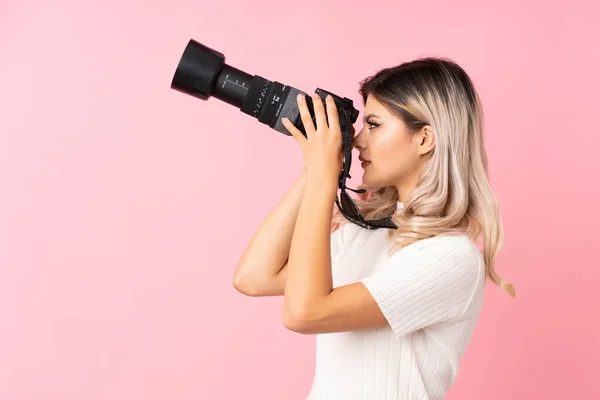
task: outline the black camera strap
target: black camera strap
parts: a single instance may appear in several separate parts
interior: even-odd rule
[[[341,113],[346,120],[346,123],[342,125],[344,126],[344,131],[342,132],[343,142],[343,153],[344,151],[343,167],[342,171],[339,177],[338,184],[339,189],[345,189],[350,190],[356,193],[364,193],[367,191],[364,189],[353,189],[346,187],[346,179],[351,178],[350,171],[352,156],[352,142],[353,138],[352,131],[352,125],[350,119],[345,111]]]
[[[343,149],[344,155],[343,164],[343,168],[338,180],[338,186],[340,190],[349,190],[358,193],[365,193],[366,189],[353,189],[346,186],[346,179],[351,178],[350,171],[352,156],[352,144],[353,138],[351,121],[346,111],[343,111],[341,115],[346,119],[345,123],[341,125],[344,126],[342,134],[343,140]],[[357,216],[360,220],[360,225],[369,229],[377,229],[382,228],[393,229],[397,229],[397,227],[390,216],[379,220],[364,220],[360,214]],[[344,212],[340,203],[336,199],[336,204],[341,211]],[[355,223],[355,221],[350,221]]]

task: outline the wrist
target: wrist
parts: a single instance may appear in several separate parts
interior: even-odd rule
[[[306,183],[308,187],[314,188],[319,191],[330,195],[334,198],[337,196],[338,182],[337,178],[330,175],[313,173],[307,173],[306,179]]]
[[[305,167],[305,174],[309,180],[316,180],[326,182],[335,182],[335,186],[337,187],[337,184],[340,173],[335,171],[335,173],[323,168],[309,168]]]

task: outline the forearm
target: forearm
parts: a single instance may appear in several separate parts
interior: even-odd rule
[[[297,219],[289,254],[287,277],[284,299],[284,307],[286,314],[296,317],[309,318],[315,304],[330,293],[333,289],[331,267],[330,231],[334,200],[337,193],[336,181],[328,177],[318,176],[309,176]]]
[[[304,169],[300,175],[282,199],[261,224],[255,233],[241,258],[235,271],[234,280],[261,279],[270,278],[278,274],[285,263],[289,255],[292,237],[299,209],[306,185],[307,174]]]

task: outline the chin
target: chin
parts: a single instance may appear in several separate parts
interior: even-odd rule
[[[368,186],[370,188],[375,188],[380,189],[384,187],[389,186],[391,185],[389,181],[389,179],[382,179],[381,177],[373,176],[372,170],[370,173],[364,172],[363,174],[363,178],[362,180],[364,185]]]
[[[378,187],[379,185],[376,179],[373,178],[369,173],[365,172],[364,171],[362,180],[364,184],[365,185],[371,187]]]

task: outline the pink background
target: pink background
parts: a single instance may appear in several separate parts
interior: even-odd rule
[[[234,268],[254,230],[294,181],[302,166],[301,153],[293,139],[277,133],[216,98],[205,102],[169,89],[171,78],[184,46],[191,37],[225,53],[229,65],[311,92],[318,86],[353,99],[362,112],[357,82],[381,68],[424,55],[448,56],[466,67],[484,101],[492,182],[501,204],[507,238],[496,266],[500,275],[517,285],[516,301],[489,283],[482,316],[448,399],[600,399],[597,377],[600,352],[598,232],[600,221],[598,98],[600,87],[599,14],[594,2],[482,1],[379,2],[307,1],[208,2],[158,1],[52,2],[3,0],[0,9],[0,400],[305,399],[312,380],[315,338],[289,332],[282,325],[282,298],[248,298],[235,291],[231,282]],[[355,160],[352,185],[358,184],[362,173]]]

